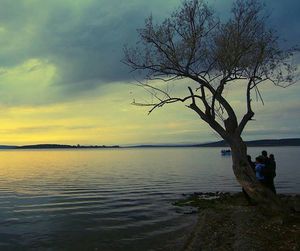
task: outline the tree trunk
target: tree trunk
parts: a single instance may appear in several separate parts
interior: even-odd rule
[[[247,148],[245,144],[240,136],[232,136],[229,141],[232,152],[233,171],[238,181],[252,199],[263,207],[273,211],[279,211],[283,213],[284,209],[283,205],[277,196],[269,189],[264,186],[256,179],[255,174],[252,169],[247,159]]]

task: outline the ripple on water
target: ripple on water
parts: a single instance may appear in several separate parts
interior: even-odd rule
[[[240,187],[233,177],[230,158],[223,159],[219,153],[219,149],[179,148],[175,149],[146,149],[82,151],[12,151],[4,153],[0,151],[0,250],[38,249],[45,250],[102,250],[176,250],[178,243],[184,239],[187,232],[195,222],[195,216],[177,213],[175,208],[171,203],[182,194],[198,191],[240,191]],[[279,192],[299,192],[299,176],[294,163],[300,162],[299,148],[287,151],[276,151],[272,149],[278,160],[278,173],[276,179],[276,185]],[[257,155],[261,150],[251,148],[252,157]],[[284,170],[279,168],[284,165]],[[289,158],[284,157],[288,153]]]

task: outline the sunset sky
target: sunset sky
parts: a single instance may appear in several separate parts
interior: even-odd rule
[[[143,143],[191,143],[213,141],[220,139],[206,124],[182,104],[178,104],[159,109],[148,117],[146,108],[131,105],[132,100],[148,100],[144,91],[135,85],[135,76],[122,62],[124,44],[134,45],[137,38],[136,29],[142,27],[146,17],[152,13],[154,20],[160,20],[170,14],[182,2],[178,0],[55,0],[0,0],[0,144],[18,145],[42,143],[81,144],[117,144],[121,145]],[[250,123],[244,134],[245,139],[300,137],[300,82],[290,87],[283,89],[267,84],[262,90],[265,100],[265,106],[258,102],[254,104],[256,114],[255,121]],[[267,0],[267,8],[271,14],[270,23],[286,41],[281,42],[285,45],[300,45],[300,4],[299,0]],[[231,1],[217,0],[207,0],[224,19],[230,9]],[[241,112],[244,108],[244,92],[233,90],[227,94],[233,105]],[[294,60],[300,62],[298,54]]]

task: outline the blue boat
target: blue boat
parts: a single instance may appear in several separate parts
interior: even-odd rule
[[[221,155],[224,156],[231,155],[231,150],[229,149],[224,149],[222,150],[221,151]]]

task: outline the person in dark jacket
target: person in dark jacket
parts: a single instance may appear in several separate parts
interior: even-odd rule
[[[261,158],[263,162],[264,165],[265,163],[265,166],[268,166],[270,160],[269,160],[267,151],[263,150],[260,157],[261,157]]]
[[[259,172],[260,174],[260,178],[258,178],[257,174],[256,176],[260,182],[276,194],[276,192],[274,184],[274,172],[275,174],[274,163],[276,167],[276,165],[274,157],[274,155],[272,155],[273,160],[271,160],[268,156],[268,155],[267,151],[263,150],[261,156],[258,157],[263,165],[265,166],[261,167]]]
[[[275,159],[274,154],[270,154],[269,159],[268,170],[267,181],[268,186],[276,195],[276,191],[274,183],[274,179],[276,175],[276,163]]]

